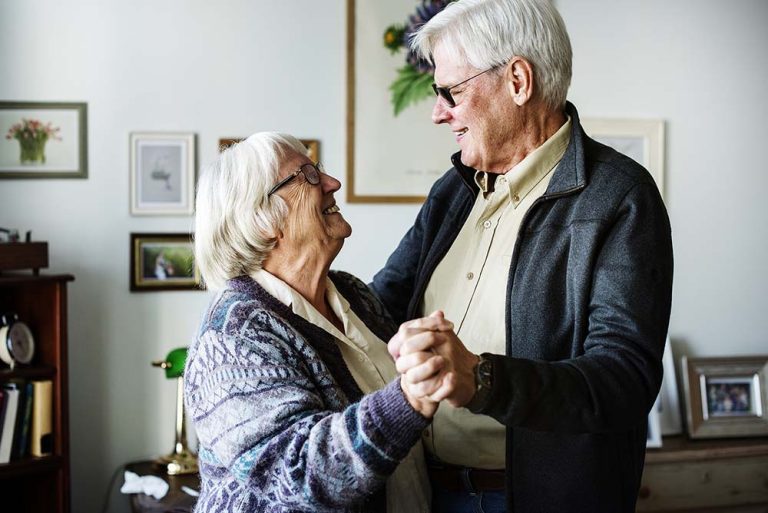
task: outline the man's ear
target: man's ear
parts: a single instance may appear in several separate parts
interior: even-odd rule
[[[518,56],[514,56],[507,64],[504,71],[504,78],[507,85],[508,91],[514,102],[520,107],[531,99],[533,93],[534,78],[532,65],[525,58]]]

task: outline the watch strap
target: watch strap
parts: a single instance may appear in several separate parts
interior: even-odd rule
[[[484,353],[479,356],[479,360],[474,369],[476,391],[474,395],[470,401],[464,407],[475,413],[480,413],[487,405],[490,398],[493,382],[493,361],[489,358],[490,354]]]

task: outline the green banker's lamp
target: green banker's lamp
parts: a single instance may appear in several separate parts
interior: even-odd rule
[[[187,348],[178,348],[169,352],[164,361],[153,361],[151,365],[165,369],[167,379],[177,378],[177,394],[175,439],[174,450],[170,453],[155,460],[156,464],[166,469],[167,474],[172,475],[188,474],[198,472],[197,456],[187,447],[183,393],[183,375],[187,352]]]

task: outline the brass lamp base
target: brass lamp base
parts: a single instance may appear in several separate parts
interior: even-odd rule
[[[198,465],[196,456],[192,453],[186,450],[185,450],[180,453],[172,453],[161,457],[154,461],[156,465],[163,468],[168,475],[177,475],[197,473],[198,471]]]

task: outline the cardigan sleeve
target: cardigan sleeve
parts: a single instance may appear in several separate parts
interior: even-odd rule
[[[204,326],[187,366],[187,402],[199,435],[201,464],[234,475],[240,483],[270,503],[278,503],[291,510],[329,511],[356,504],[378,489],[418,440],[428,421],[409,406],[397,381],[349,405],[322,362],[296,331],[276,316],[245,301],[231,305],[220,328]]]

